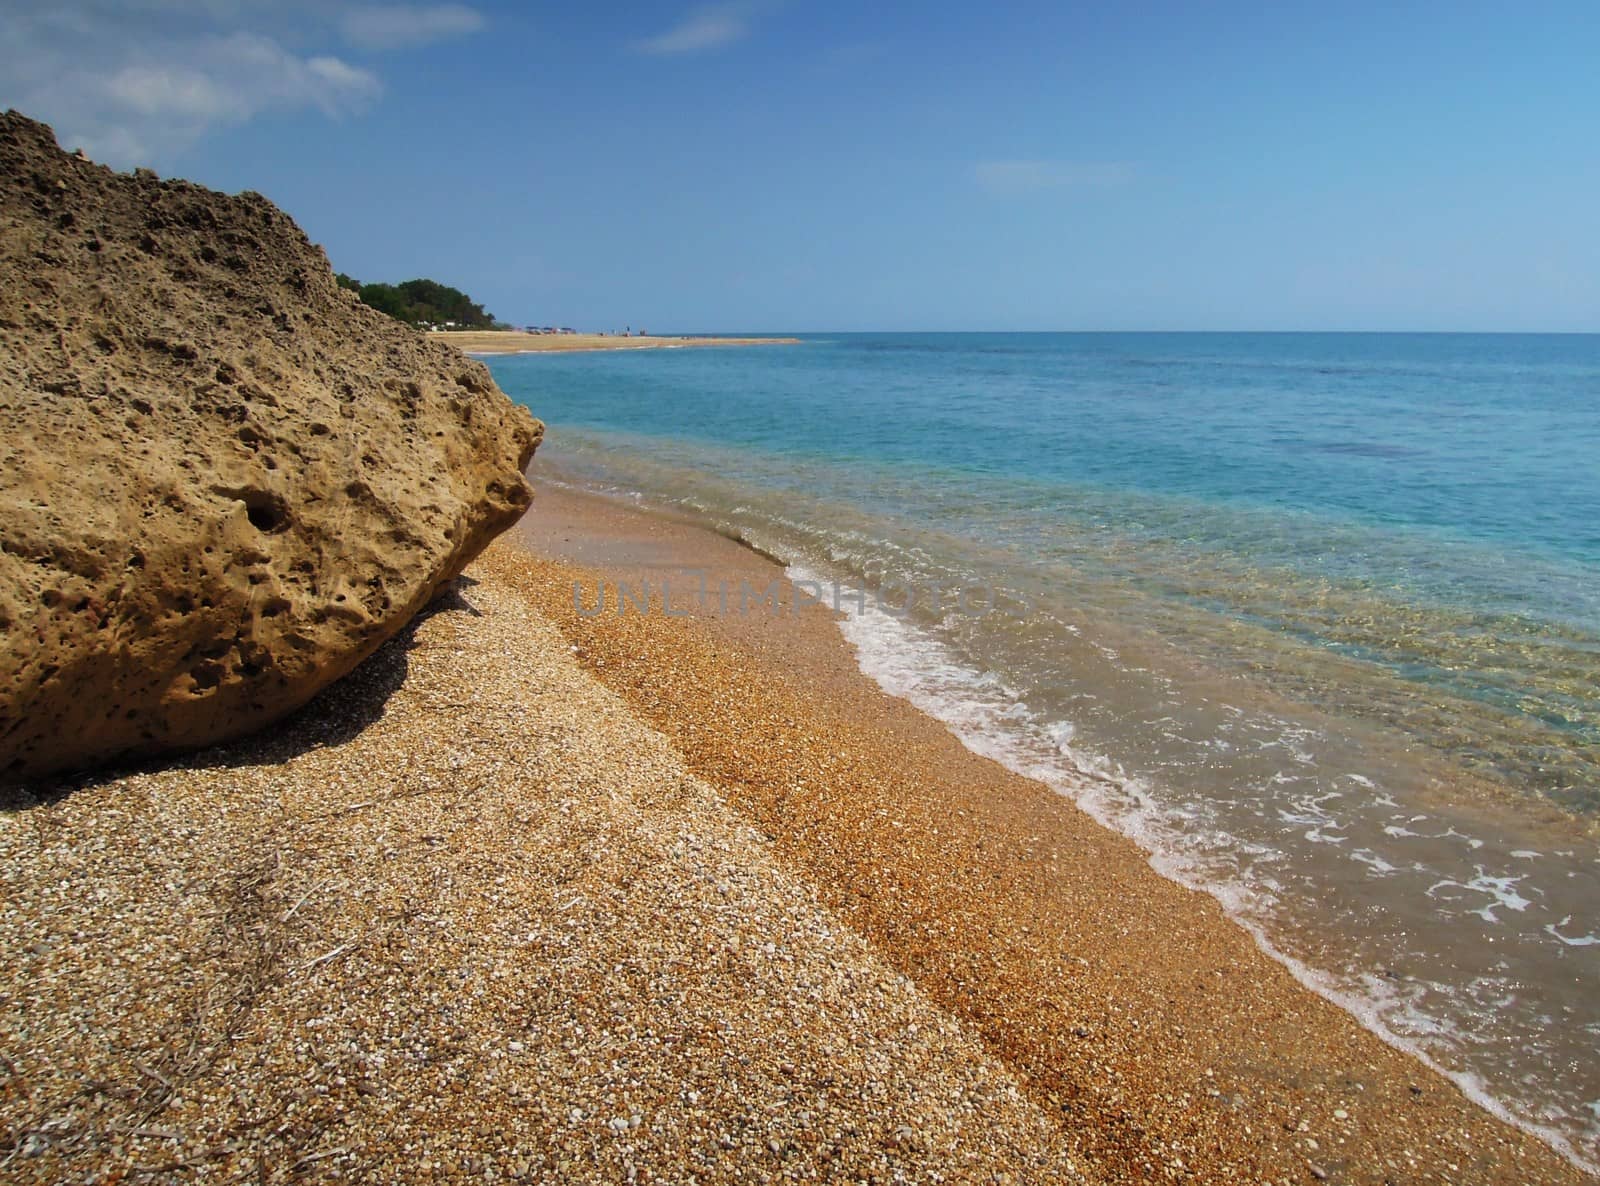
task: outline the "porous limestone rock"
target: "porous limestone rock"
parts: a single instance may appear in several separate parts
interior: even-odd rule
[[[523,474],[543,427],[501,393],[482,365],[366,307],[337,286],[325,256],[287,216],[258,194],[225,195],[149,173],[121,174],[60,150],[49,128],[11,112],[0,118],[0,782],[18,782],[119,757],[200,746],[251,731],[295,709],[394,635],[531,501]]]

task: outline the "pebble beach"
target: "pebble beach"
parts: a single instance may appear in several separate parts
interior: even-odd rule
[[[448,598],[302,712],[247,743],[10,796],[0,817],[0,958],[11,972],[0,1000],[0,1178],[8,1182],[143,1181],[1581,1182],[1583,1173],[1300,985],[1206,898],[1160,878],[1131,843],[1100,828],[1057,795],[965,750],[944,727],[866,680],[827,609],[783,615],[579,612],[600,586],[684,567],[764,584],[782,571],[749,548],[689,524],[546,487],[518,531],[486,552]]]

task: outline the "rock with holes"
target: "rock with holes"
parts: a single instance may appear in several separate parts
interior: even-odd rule
[[[337,286],[325,257],[285,215],[258,195],[227,196],[148,173],[120,174],[59,150],[48,128],[10,112],[0,119],[0,782],[19,782],[120,757],[200,746],[250,731],[293,710],[392,636],[530,503],[523,472],[543,428],[497,390],[485,367],[361,305]]]

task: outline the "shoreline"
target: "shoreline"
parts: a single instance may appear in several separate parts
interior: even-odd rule
[[[762,589],[783,568],[744,543],[678,518],[537,482],[533,512],[471,565],[454,593],[296,716],[245,741],[166,762],[84,776],[0,804],[0,959],[18,975],[0,991],[0,1173],[20,1182],[138,1173],[218,1181],[303,1174],[444,1181],[712,1181],[791,1176],[848,1180],[1573,1183],[1592,1180],[1531,1135],[1495,1119],[1451,1084],[1294,980],[1209,898],[1160,876],[1133,842],[1100,826],[1060,795],[965,748],[945,726],[870,681],[826,608],[773,617],[718,612],[589,614],[597,582],[657,582],[686,567]]]
[[[1136,843],[1096,822],[1059,794],[966,749],[944,724],[886,693],[862,672],[832,613],[816,608],[776,620],[696,609],[674,588],[674,606],[689,617],[590,615],[597,584],[661,579],[675,567],[705,568],[712,577],[761,584],[783,567],[746,545],[687,519],[541,483],[537,511],[517,531],[539,559],[537,604],[585,654],[600,678],[690,755],[691,765],[773,833],[781,851],[917,983],[963,1020],[985,1027],[1051,1109],[1084,1090],[1083,1067],[1117,1067],[1127,1082],[1144,1076],[1153,1096],[1145,1123],[1170,1147],[1211,1148],[1220,1137],[1192,1114],[1162,1112],[1173,1075],[1195,1074],[1193,1098],[1207,1098],[1227,1066],[1234,1090],[1296,1118],[1257,1146],[1251,1172],[1305,1174],[1310,1164],[1337,1180],[1381,1182],[1386,1161],[1409,1177],[1431,1162],[1438,1180],[1589,1180],[1582,1169],[1548,1141],[1476,1098],[1416,1054],[1363,1025],[1358,1016],[1301,979],[1203,890],[1186,888],[1156,872]],[[751,754],[767,722],[741,707],[752,669],[767,687],[782,687],[790,718],[811,717],[813,738],[842,738],[853,762],[875,760],[879,813],[917,814],[908,801],[941,801],[944,810],[892,823],[917,857],[867,837],[873,826],[854,808],[843,825],[838,801],[822,807],[797,790],[829,768],[825,752],[793,757],[792,727],[773,739],[787,754],[774,765]],[[949,919],[964,914],[985,917],[986,926],[961,929],[958,954],[997,959],[987,1004],[947,976]],[[1112,1051],[1073,1051],[1042,1031],[1074,1013],[1106,1019],[1122,1014],[1131,1028],[1106,1039]],[[967,880],[950,873],[966,855],[948,833],[965,833],[975,853],[1009,832],[1020,858]],[[1049,952],[1059,968],[1089,960],[1080,995],[1031,973],[1013,955],[1027,944]],[[1440,1133],[1465,1130],[1510,1156],[1477,1161],[1463,1149],[1407,1160]],[[1194,992],[1197,967],[1218,953],[1227,992]],[[1161,1034],[1162,1067],[1147,1066],[1125,1043],[1136,1034],[1148,1041]],[[883,911],[881,877],[898,864],[895,899],[914,919]],[[1020,857],[1053,841],[1057,863],[1043,877]],[[1165,987],[1131,990],[1125,972],[1104,976],[1104,966],[1141,969]],[[739,695],[723,692],[720,658],[739,654]],[[867,885],[849,885],[837,862],[856,851]],[[939,876],[967,881],[966,892],[928,893],[919,887]],[[654,685],[640,685],[624,672],[649,656]],[[580,596],[563,607],[553,586],[582,582]],[[1092,1164],[1105,1164],[1107,1151],[1091,1143],[1075,1150]],[[1074,1025],[1078,1045],[1096,1045],[1100,1027]],[[789,851],[783,834],[799,825],[808,837]],[[1438,1112],[1414,1127],[1423,1095]],[[1083,945],[1039,940],[1039,934],[1076,935]],[[1007,886],[1011,904],[999,908],[992,879]],[[1332,1083],[1346,1084],[1343,1104],[1324,1095]],[[1171,1026],[1173,1007],[1193,1025]],[[1019,1002],[1014,1012],[994,1006],[995,999]],[[1065,851],[1080,853],[1067,875]],[[1165,920],[1152,934],[1149,913]]]
[[[452,344],[463,352],[478,355],[585,352],[639,349],[665,349],[800,344],[802,339],[791,337],[633,336],[601,334],[531,334],[508,331],[426,331],[428,339]]]

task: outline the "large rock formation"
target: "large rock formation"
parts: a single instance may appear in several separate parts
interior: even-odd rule
[[[288,217],[259,195],[225,196],[185,182],[115,172],[59,150],[50,129],[11,112],[0,118],[0,782],[16,782],[118,756],[193,747],[248,732],[296,708],[391,637],[530,503],[523,474],[543,427],[498,391],[485,367],[363,306],[336,285],[325,256]]]

